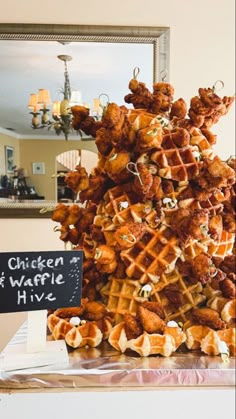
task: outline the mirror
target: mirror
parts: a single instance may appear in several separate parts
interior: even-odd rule
[[[90,26],[64,25],[0,24],[0,66],[1,78],[0,101],[0,217],[50,217],[51,212],[39,213],[40,208],[55,208],[57,201],[55,171],[56,171],[56,156],[69,150],[86,150],[96,153],[96,146],[93,139],[84,141],[75,133],[70,134],[67,142],[63,135],[57,136],[54,130],[42,129],[31,129],[31,116],[27,107],[30,93],[36,92],[40,88],[50,89],[51,100],[63,100],[57,97],[63,87],[64,79],[64,70],[63,63],[58,61],[57,56],[61,54],[68,54],[73,58],[67,65],[71,87],[81,91],[83,103],[91,103],[103,92],[111,101],[124,106],[124,96],[129,93],[128,84],[133,75],[134,67],[140,67],[139,80],[145,82],[150,89],[155,81],[168,80],[169,68],[169,28],[165,27]],[[10,178],[17,178],[18,172],[14,173],[14,166],[19,169],[32,196],[36,193],[43,200],[25,199],[10,199],[4,196],[4,183]],[[6,153],[11,153],[13,164],[6,158]],[[46,192],[43,188],[46,183],[50,188]]]

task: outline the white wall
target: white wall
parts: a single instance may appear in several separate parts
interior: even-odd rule
[[[234,81],[235,77],[235,0],[144,0],[128,0],[120,3],[115,0],[91,0],[87,3],[83,0],[71,0],[67,2],[60,0],[50,0],[45,6],[33,5],[31,0],[0,0],[1,10],[0,23],[39,23],[117,25],[150,26],[167,26],[171,28],[170,73],[170,81],[175,86],[175,99],[182,97],[187,100],[192,96],[196,95],[199,87],[212,87],[216,80],[222,80],[226,86],[222,91],[222,95],[231,95],[235,93]],[[223,118],[213,130],[218,136],[217,153],[226,158],[235,152],[234,141],[234,110],[228,115]]]
[[[234,81],[235,77],[235,38],[234,34],[235,20],[234,0],[144,0],[128,0],[121,2],[110,0],[91,0],[87,3],[83,0],[72,0],[68,1],[52,0],[46,3],[39,3],[35,4],[30,0],[0,0],[0,23],[39,23],[113,25],[154,26],[167,26],[171,28],[170,69],[170,80],[175,88],[175,98],[183,97],[186,101],[196,94],[199,87],[212,87],[216,80],[221,79],[225,85],[222,95],[232,95],[235,91]],[[1,251],[35,250],[39,249],[52,250],[61,248],[61,244],[52,230],[50,220],[0,220]],[[213,130],[218,136],[217,152],[223,159],[235,153],[234,142],[234,110],[230,114],[223,118]],[[216,400],[221,400],[222,394],[219,399],[215,393],[208,393],[211,398],[210,408],[206,410],[202,405],[200,411],[203,417],[218,418],[222,417],[222,411],[215,404]],[[194,413],[198,403],[189,396],[188,401],[193,404],[189,409],[188,417]],[[145,413],[150,414],[149,402],[146,396]],[[232,399],[228,405],[225,393],[223,402],[228,412]],[[156,400],[154,405],[157,410],[160,405],[160,397],[155,396]],[[185,404],[187,396],[185,394],[180,406]],[[132,409],[127,415],[122,417],[132,417]],[[168,406],[164,411],[166,418],[168,414]],[[113,398],[117,409],[119,402]],[[171,403],[176,401],[170,396]],[[203,400],[199,392],[199,401]],[[121,403],[126,401],[122,396]]]

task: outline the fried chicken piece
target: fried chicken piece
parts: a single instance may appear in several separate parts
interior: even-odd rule
[[[71,172],[68,172],[65,177],[65,182],[68,188],[70,188],[73,192],[77,193],[78,191],[87,189],[88,187],[88,174],[85,168],[80,166],[76,166],[75,171]]]
[[[52,214],[51,219],[56,222],[63,223],[66,219],[68,215],[68,206],[64,205],[66,204],[59,203],[56,207]]]
[[[232,233],[236,234],[236,221],[235,214],[231,213],[223,213],[223,221],[224,229],[229,232]]]
[[[219,240],[222,234],[223,228],[223,222],[222,217],[219,213],[218,215],[213,215],[213,216],[209,218],[208,229],[209,227],[209,233],[212,238],[217,241]]]
[[[104,166],[104,170],[109,177],[116,183],[121,183],[129,179],[130,175],[130,173],[127,169],[127,165],[130,161],[130,153],[126,151],[121,151],[116,153],[113,149],[110,154],[106,158]]]
[[[211,280],[213,276],[217,274],[217,269],[213,263],[211,256],[205,253],[201,253],[197,256],[191,261],[193,273],[198,280],[203,284],[207,283]]]
[[[151,125],[138,131],[136,142],[135,151],[140,153],[151,148],[160,148],[162,141],[162,129],[161,125],[158,121],[157,123]]]
[[[231,180],[230,184],[235,182],[235,171],[226,163],[221,160],[220,157],[216,156],[215,156],[213,160],[208,160],[208,168],[209,174],[213,177],[222,177]],[[226,185],[223,186],[227,186],[227,183]]]
[[[64,225],[76,225],[79,221],[82,216],[83,210],[78,204],[73,204],[68,207],[68,211],[66,219],[61,223]]]
[[[211,144],[209,145],[213,145],[215,144],[217,139],[217,135],[212,133],[209,129],[205,128],[201,128],[201,130],[202,134],[206,137],[207,141]]]
[[[185,243],[189,240],[193,239],[200,240],[206,238],[208,231],[208,226],[209,214],[207,209],[203,209],[199,210],[197,209],[192,212],[185,208],[181,208],[176,211],[174,216],[171,221],[171,226],[178,236],[183,243]]]
[[[175,284],[170,284],[164,289],[164,293],[166,297],[167,297],[171,304],[173,304],[177,309],[182,306],[184,301],[183,298],[182,290]]]
[[[145,308],[142,305],[138,307],[137,312],[137,316],[141,323],[144,330],[150,334],[155,333],[163,333],[165,328],[165,322],[160,318],[158,314]]]
[[[128,110],[126,107],[122,106],[119,107],[116,103],[109,103],[106,109],[103,114],[102,119],[102,124],[100,128],[96,132],[96,137],[95,142],[98,148],[99,152],[103,155],[107,156],[111,152],[114,147],[117,149],[122,148],[123,144],[124,136],[127,140],[127,131],[130,125],[128,120],[126,117]]]
[[[195,127],[207,129],[211,128],[211,126],[219,121],[220,117],[226,114],[234,101],[234,97],[227,97],[221,98],[214,92],[214,88],[200,88],[198,91],[199,95],[192,98],[190,102],[190,108],[188,114],[190,119]]]
[[[190,107],[193,112],[199,115],[204,116],[210,116],[212,113],[212,108],[209,104],[207,105],[202,99],[197,96],[196,96],[192,98],[190,102]]]
[[[192,217],[191,221],[189,225],[189,235],[193,237],[194,239],[199,240],[206,238],[208,232],[209,214],[208,210],[207,209],[203,209],[197,210],[199,209],[195,210],[194,210],[190,217]]]
[[[97,270],[103,273],[110,273],[114,272],[117,266],[116,258],[116,254],[114,250],[114,249],[109,246],[104,244],[100,244],[100,245],[96,247],[95,252],[94,258],[96,262]]]
[[[106,156],[110,153],[113,147],[112,143],[111,142],[109,132],[107,132],[106,128],[102,126],[96,133],[96,136],[95,143],[98,149],[99,153],[101,153],[101,155]]]
[[[104,244],[100,244],[102,245],[97,246],[95,250],[95,260],[100,262],[102,264],[107,264],[112,262],[116,257],[115,251],[109,246]]]
[[[155,313],[162,319],[166,318],[165,317],[165,314],[161,303],[158,302],[146,301],[142,303],[142,307],[146,308],[146,309]]]
[[[146,194],[144,198],[148,200],[151,199],[157,201],[158,201],[164,197],[164,192],[162,188],[162,181],[165,180],[158,176],[153,176],[152,181],[152,183],[149,190]],[[159,216],[162,216],[161,212],[161,208],[160,207],[158,212]],[[156,209],[158,209],[157,207]]]
[[[81,122],[80,126],[80,130],[82,130],[86,135],[90,135],[94,138],[96,137],[97,133],[97,132],[102,126],[102,121],[97,121],[94,117],[90,116],[87,116],[86,119]]]
[[[200,169],[199,175],[195,177],[195,181],[202,189],[206,189],[209,191],[213,191],[217,189],[226,188],[231,185],[235,182],[235,173],[233,169],[224,162],[216,155],[212,160],[205,158],[202,166]]]
[[[155,114],[168,112],[171,106],[171,105],[173,98],[164,94],[164,93],[160,91],[157,91],[153,93],[153,100],[152,104],[149,108],[148,110]]]
[[[229,276],[230,274],[235,273],[236,273],[236,258],[234,254],[233,255],[229,255],[225,257],[223,261],[222,260],[222,259],[219,260],[220,262],[219,268]]]
[[[208,308],[193,308],[192,311],[192,319],[195,324],[199,324],[205,326],[207,326],[215,330],[220,330],[225,328],[226,326],[225,322],[220,318],[219,313],[215,310]]]
[[[178,259],[176,263],[176,267],[177,267],[180,274],[184,277],[185,277],[186,281],[191,284],[195,284],[198,282],[198,278],[195,277],[193,272],[192,265],[190,261],[183,261],[180,259]]]
[[[64,204],[59,204],[54,212],[52,216],[52,221],[56,221],[61,223],[61,227],[56,230],[60,232],[60,240],[67,242],[71,242],[72,244],[77,245],[79,240],[79,232],[75,226],[71,227],[72,225],[76,225],[79,221],[82,216],[83,209],[76,204],[70,206],[66,206],[66,208],[62,208]]]
[[[229,278],[227,278],[220,282],[219,281],[219,285],[221,292],[222,290],[223,297],[227,298],[232,299],[236,298],[236,284]]]
[[[89,116],[89,109],[83,106],[79,105],[76,105],[71,107],[71,111],[73,116],[72,119],[72,127],[77,131],[83,131],[86,135],[90,135],[95,138],[97,130],[101,127],[102,123],[91,116]]]
[[[102,244],[105,244],[105,238],[103,233],[102,230],[101,226],[98,226],[94,224],[93,224],[89,226],[89,230],[91,238],[93,241],[98,242]]]
[[[199,91],[199,95],[204,104],[212,109],[217,110],[218,110],[221,108],[222,104],[222,99],[215,93],[213,88],[199,88],[198,93]]]
[[[82,296],[87,298],[89,301],[93,301],[99,299],[100,295],[99,293],[99,289],[104,283],[104,279],[103,274],[98,271],[94,262],[92,259],[85,260],[83,264],[83,271],[82,292]]]
[[[188,114],[190,119],[195,127],[199,128],[203,126],[204,123],[206,118],[202,115],[198,114],[199,113],[194,112],[194,110],[190,108]]]
[[[154,93],[159,92],[161,92],[165,95],[171,97],[173,97],[174,93],[174,88],[170,83],[164,82],[157,82],[153,84],[153,91]]]
[[[170,114],[170,119],[173,119],[174,117],[179,119],[183,119],[186,117],[187,111],[187,105],[183,98],[182,100],[182,98],[179,99],[173,103],[172,102]]]
[[[94,220],[94,218],[96,211],[96,206],[91,204],[85,208],[82,208],[82,215],[78,223],[76,223],[75,227],[77,228],[80,234],[81,234],[84,232],[90,233],[89,232],[90,225],[92,225]]]
[[[151,106],[149,110],[154,113],[165,112],[169,111],[171,106],[171,104],[173,101],[174,90],[173,86],[168,83],[164,82],[153,83],[153,101]]]
[[[77,245],[78,244],[80,235],[76,227],[72,228],[68,228],[67,230],[63,230],[63,226],[61,229],[61,234],[60,239],[65,242],[69,242],[73,244],[73,245]]]
[[[126,336],[128,340],[134,339],[141,335],[143,332],[143,328],[140,322],[137,318],[132,315],[128,313],[125,313],[124,315],[124,319],[125,325],[124,325]]]
[[[107,174],[102,171],[99,167],[95,167],[90,174],[88,180],[88,187],[86,190],[80,191],[79,196],[79,198],[81,202],[90,201],[96,204],[100,202],[100,201],[111,184],[111,180],[108,178]]]
[[[176,147],[180,147],[180,148],[184,147],[188,145],[190,140],[190,135],[188,131],[186,129],[182,128],[175,128],[170,131],[166,132],[163,136],[162,148],[167,149]]]
[[[135,109],[140,109],[142,108],[147,109],[151,106],[153,99],[152,94],[146,86],[146,84],[138,81],[137,79],[131,79],[129,83],[129,89],[130,89],[132,93],[130,94],[125,95],[124,99],[126,103],[130,104],[134,104],[133,105]]]
[[[114,238],[117,242],[119,249],[124,250],[122,249],[127,249],[133,246],[141,239],[144,234],[146,230],[147,226],[145,223],[135,222],[131,222],[120,226],[115,232],[114,234]]]
[[[94,301],[88,301],[85,306],[85,308],[83,314],[83,318],[86,320],[94,320],[94,321],[102,319],[104,317],[106,310],[104,304]]]
[[[73,116],[72,121],[72,125],[75,130],[79,130],[81,122],[85,120],[89,115],[89,109],[83,106],[79,105],[76,105],[71,107],[71,111]]]
[[[145,198],[149,191],[153,183],[153,175],[143,163],[137,163],[137,174],[135,177],[133,184],[133,189],[135,193],[139,196],[141,200]]]
[[[190,237],[189,232],[189,227],[191,218],[190,216],[190,212],[189,210],[184,208],[180,208],[175,212],[175,216],[171,218],[171,227],[178,237],[183,243],[187,241]]]
[[[61,318],[68,318],[73,317],[80,316],[84,313],[86,305],[88,301],[88,299],[87,298],[83,298],[82,297],[80,306],[76,307],[74,307],[60,308],[54,311],[54,315]]]
[[[223,98],[221,107],[218,109],[214,109],[212,114],[208,117],[206,117],[204,123],[202,127],[204,128],[208,128],[208,129],[212,127],[212,125],[216,124],[222,116],[226,115],[231,107],[235,99],[233,96],[231,97],[225,97]]]

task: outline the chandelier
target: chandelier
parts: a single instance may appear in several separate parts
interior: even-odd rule
[[[32,93],[29,100],[28,108],[31,109],[32,118],[31,125],[33,129],[39,129],[47,127],[49,129],[54,129],[57,135],[64,134],[66,140],[68,139],[68,135],[73,132],[71,106],[81,104],[81,91],[71,91],[68,69],[67,68],[67,62],[71,61],[72,57],[68,55],[58,55],[57,58],[64,62],[64,87],[62,91],[63,95],[63,101],[52,101],[52,119],[50,119],[49,112],[50,111],[49,107],[51,104],[50,94],[48,90],[44,89],[39,89],[38,94]],[[99,112],[99,108],[93,110],[93,112]],[[94,99],[94,107],[96,103],[97,99]],[[88,105],[82,105],[88,107]]]

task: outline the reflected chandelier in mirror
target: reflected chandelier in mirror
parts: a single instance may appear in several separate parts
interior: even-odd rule
[[[109,26],[69,25],[14,24],[0,24],[0,46],[2,61],[6,68],[0,67],[1,74],[9,70],[8,65],[3,56],[4,48],[11,52],[12,61],[20,49],[22,54],[27,52],[30,60],[32,51],[41,45],[44,51],[50,50],[52,44],[62,48],[66,46],[72,48],[80,46],[86,54],[93,48],[99,56],[100,79],[92,87],[93,74],[96,66],[91,61],[86,68],[87,77],[90,83],[86,85],[85,80],[81,80],[82,93],[88,93],[91,86],[92,91],[90,98],[97,98],[101,92],[107,94],[112,101],[123,104],[122,100],[128,89],[128,84],[136,65],[140,68],[140,81],[147,81],[142,69],[148,63],[150,70],[150,84],[163,80],[168,81],[169,77],[169,27]],[[2,96],[6,99],[0,99],[0,133],[24,140],[35,139],[54,139],[58,137],[53,132],[41,130],[31,130],[27,112],[27,105],[21,105],[18,117],[18,103],[23,95],[19,93],[23,82],[15,81],[15,98],[13,102],[9,101],[10,91]],[[134,61],[132,69],[128,69],[128,76],[123,72],[126,68],[128,52],[123,58],[116,56],[114,60],[110,56],[109,61],[105,63],[102,52],[108,46],[123,50],[130,45],[131,51],[140,47],[148,48],[148,55],[137,50],[134,57],[139,57],[139,62]],[[0,216],[15,217],[30,216],[30,210],[34,210],[34,216],[40,216],[38,209],[39,203],[28,203],[27,205],[22,203],[19,208],[8,207],[3,210],[3,204],[0,204]],[[49,54],[46,59],[38,57],[38,72],[43,79],[43,65],[46,61],[47,72],[46,80],[56,72],[55,63],[57,53],[52,58],[53,62],[50,67]],[[41,82],[33,85],[31,78],[32,69],[25,61],[22,65],[27,76],[27,83],[31,81],[31,86],[26,98],[27,103],[30,92],[40,87]],[[76,149],[91,149],[90,141],[83,142],[77,141]],[[100,87],[100,82],[107,80],[109,73],[111,77],[110,86]],[[118,76],[124,80],[124,86],[121,90],[118,81]],[[115,89],[122,91],[121,97],[117,98]],[[84,56],[79,58],[79,64],[85,67],[83,60]],[[19,67],[14,70],[15,80],[20,69]],[[9,129],[14,122],[16,126],[15,132]],[[72,63],[77,65],[75,57],[72,53],[73,59]],[[7,49],[8,42],[15,46]],[[78,78],[78,66],[74,74]],[[78,140],[79,136],[75,134],[73,140]],[[30,50],[27,43],[32,45]],[[100,90],[95,92],[95,87]],[[88,102],[94,100],[89,98]],[[63,85],[63,79],[60,84]]]

